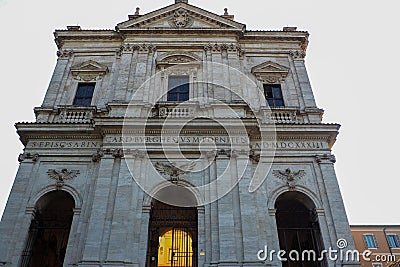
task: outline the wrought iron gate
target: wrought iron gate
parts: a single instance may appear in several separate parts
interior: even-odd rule
[[[150,216],[149,229],[149,237],[147,257],[147,267],[197,267],[197,208],[184,208],[167,205],[154,200]],[[162,242],[167,242],[167,246],[163,246]]]

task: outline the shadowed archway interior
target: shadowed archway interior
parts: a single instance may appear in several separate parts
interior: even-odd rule
[[[304,194],[299,192],[286,192],[279,197],[275,203],[276,213],[276,220],[277,224],[280,249],[286,251],[285,258],[288,258],[288,261],[282,261],[282,267],[321,267],[326,266],[326,259],[318,260],[323,249],[323,242],[315,206],[311,199]],[[295,260],[291,260],[289,257],[289,252],[295,251],[299,254],[293,253],[291,255]],[[307,250],[315,252],[315,257],[314,254],[302,253]]]
[[[26,244],[19,266],[24,267],[62,267],[63,265],[67,245],[73,217],[73,210],[75,205],[73,197],[68,193],[60,190],[50,192],[40,198],[35,207],[35,213],[29,229],[29,233]]]

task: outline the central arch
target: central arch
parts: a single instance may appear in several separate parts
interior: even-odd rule
[[[147,267],[197,267],[198,235],[198,211],[193,202],[192,207],[166,204],[158,200],[156,196],[163,196],[168,193],[172,192],[167,188],[160,190],[157,194],[151,205],[150,218],[149,224],[147,258]],[[175,195],[176,198],[185,198],[181,200],[186,204],[190,201],[195,201],[194,196],[190,195],[188,190],[187,194]],[[158,199],[164,199],[162,197]]]

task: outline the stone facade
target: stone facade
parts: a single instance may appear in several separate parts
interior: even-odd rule
[[[166,185],[154,183],[147,187],[142,185],[161,172],[168,183],[186,186],[196,199],[197,205],[197,266],[281,266],[276,258],[266,264],[257,258],[258,251],[266,246],[279,249],[276,219],[276,200],[286,192],[299,192],[311,199],[316,212],[324,247],[336,248],[338,239],[347,239],[349,249],[354,245],[334,169],[335,157],[330,153],[340,125],[322,123],[322,111],[316,105],[304,61],[308,42],[308,33],[289,26],[281,31],[248,31],[245,25],[235,22],[230,14],[216,15],[180,0],[172,5],[141,16],[138,12],[112,30],[84,30],[77,26],[55,31],[55,40],[59,50],[57,63],[42,106],[35,109],[36,123],[17,123],[17,129],[25,148],[19,159],[20,166],[0,226],[0,266],[19,266],[28,239],[31,222],[35,215],[38,201],[49,192],[66,191],[75,201],[72,223],[65,255],[64,266],[146,266],[152,198]],[[168,77],[172,75],[189,77],[189,101],[180,106],[167,100]],[[227,170],[237,185],[215,201],[206,202],[200,186],[223,177]],[[284,106],[267,106],[262,89],[264,84],[281,85]],[[90,106],[73,105],[79,83],[96,83]],[[185,157],[195,162],[190,168],[205,167],[199,170],[174,171],[166,163],[183,160],[172,147],[177,144]],[[167,119],[174,125],[187,125],[179,131],[170,128],[163,137],[162,126]],[[328,266],[350,266],[358,263],[345,261],[327,261]],[[227,134],[224,128],[227,124],[234,130]],[[204,152],[198,148],[200,143],[206,143]],[[169,161],[165,153],[171,147]]]

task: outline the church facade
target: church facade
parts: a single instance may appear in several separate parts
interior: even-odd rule
[[[25,149],[19,158],[20,166],[0,226],[0,266],[136,266],[359,266],[358,260],[329,256],[327,251],[354,250],[354,244],[334,169],[335,158],[330,151],[338,135],[339,125],[322,123],[323,110],[317,107],[305,65],[308,33],[287,26],[280,31],[251,31],[229,14],[217,15],[179,0],[173,4],[142,16],[138,11],[112,30],[85,30],[75,25],[55,32],[55,41],[58,48],[58,60],[42,106],[35,108],[36,121],[32,123],[16,123],[17,130]]]

